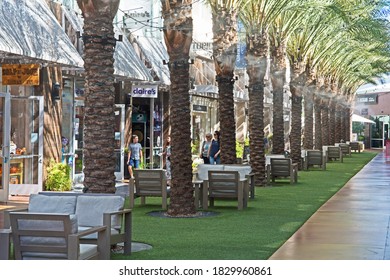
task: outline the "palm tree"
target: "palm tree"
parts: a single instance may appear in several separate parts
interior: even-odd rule
[[[162,14],[164,21],[164,37],[169,57],[169,65],[171,81],[170,98],[171,147],[172,151],[171,160],[171,172],[172,178],[171,183],[170,202],[168,214],[172,216],[186,216],[195,214],[195,210],[193,194],[192,175],[191,140],[191,130],[190,126],[191,122],[189,90],[189,53],[192,41],[192,30],[193,32],[191,9],[192,11],[192,0],[172,0],[168,1],[162,0]]]
[[[245,3],[241,8],[239,16],[246,30],[246,37],[247,51],[246,55],[247,65],[247,73],[249,77],[248,94],[249,92],[249,127],[250,149],[250,160],[252,169],[255,174],[255,181],[257,185],[265,185],[265,165],[264,142],[264,78],[266,74],[267,67],[268,45],[267,31],[271,22],[279,15],[281,11],[288,1],[286,0],[273,1],[261,0],[252,0]]]
[[[110,1],[108,5],[106,0],[78,0],[77,2],[82,12],[84,19],[84,33],[83,37],[84,43],[85,91],[84,143],[83,151],[84,169],[85,178],[84,181],[85,189],[89,192],[115,192],[115,158],[114,154],[115,142],[114,136],[115,132],[115,113],[114,76],[114,60],[113,56],[116,43],[113,27],[113,20],[117,12],[119,5],[119,0]]]
[[[234,71],[237,52],[237,43],[238,39],[237,32],[237,13],[241,0],[208,0],[212,10],[213,32],[213,53],[216,75],[216,81],[218,82],[219,96],[219,115],[221,139],[220,141],[221,153],[221,163],[228,164],[232,164],[236,163],[236,126],[234,110]]]

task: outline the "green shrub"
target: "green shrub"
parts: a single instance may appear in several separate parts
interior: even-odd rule
[[[244,144],[239,142],[240,141],[236,141],[236,157],[239,158],[243,158],[244,146]]]
[[[237,141],[236,142],[236,157],[239,158],[243,158],[244,152],[244,150],[245,146],[249,146],[249,137],[247,137],[244,139],[244,143]]]
[[[192,144],[191,142],[191,153],[194,155],[198,155],[200,150],[200,141],[198,140],[194,140]]]
[[[47,169],[47,178],[45,184],[45,186],[46,190],[53,191],[70,191],[71,189],[72,184],[70,176],[70,170],[71,172],[70,166],[64,163],[58,163],[56,162],[52,159],[49,164],[49,165]]]

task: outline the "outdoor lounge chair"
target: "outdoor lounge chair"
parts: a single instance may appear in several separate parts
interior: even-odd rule
[[[68,214],[77,216],[78,230],[80,232],[96,226],[106,226],[108,230],[106,232],[110,245],[114,246],[119,243],[123,243],[123,252],[127,255],[131,255],[132,221],[132,213],[130,209],[123,209],[125,200],[122,196],[106,194],[90,194],[66,192],[42,192],[44,193],[30,195],[28,208],[15,209],[10,211],[5,211],[4,224],[5,228],[11,232],[10,213],[18,211],[47,214],[49,213],[64,214]],[[0,259],[8,259],[8,253],[5,246],[9,243],[9,238],[4,230],[0,235],[0,245],[4,244],[0,250]],[[81,243],[97,244],[98,233],[81,236]]]
[[[130,208],[134,208],[134,201],[135,197],[141,197],[141,205],[145,205],[146,197],[162,197],[162,209],[165,210],[167,209],[167,199],[169,196],[169,188],[167,185],[166,171],[163,169],[135,169],[134,172],[135,180],[129,180],[130,190],[129,198],[130,202]]]
[[[361,151],[360,143],[358,142],[350,142],[350,150],[356,152],[360,153]]]
[[[343,154],[340,147],[333,146],[329,146],[327,149],[327,161],[335,160],[339,159],[342,164],[343,161]]]
[[[247,207],[247,205],[249,194],[249,185],[247,179],[240,179],[240,175],[238,171],[226,171],[208,170],[208,180],[204,180],[203,185],[203,209],[206,210],[208,209],[208,201],[210,202],[210,206],[214,206],[214,199],[232,199],[237,200],[238,205],[237,206],[238,210],[242,210],[242,209]]]
[[[304,159],[304,165],[303,163],[304,170],[308,170],[311,166],[317,165],[323,169],[321,170],[326,170],[326,159],[323,154],[321,150],[307,150]]]
[[[270,165],[267,165],[267,184],[270,184],[270,181],[275,182],[275,179],[280,178],[289,178],[290,180],[290,184],[296,183],[298,179],[298,164],[291,162],[293,161],[289,158],[271,158],[270,161]]]
[[[90,228],[84,231],[78,232],[77,227],[77,216],[66,214],[51,214],[24,212],[10,212],[10,218],[14,248],[14,255],[16,260],[31,260],[56,259],[60,260],[101,259],[109,259],[109,243],[106,232],[107,226],[99,226]],[[93,234],[98,233],[97,244],[81,244],[81,237]]]
[[[349,144],[344,143],[340,143],[339,146],[344,157],[345,156],[349,156],[350,158],[351,154],[351,149]]]

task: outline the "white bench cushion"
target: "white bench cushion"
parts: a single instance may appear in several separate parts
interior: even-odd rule
[[[125,199],[121,196],[89,195],[81,195],[77,197],[76,210],[76,214],[78,218],[78,222],[79,226],[90,227],[103,225],[103,213],[118,211],[123,209]],[[120,227],[120,222],[117,215],[113,215],[111,222],[113,227]]]
[[[30,196],[28,210],[29,212],[42,213],[53,213],[74,214],[75,212],[77,196],[52,196],[36,194],[31,194]]]
[[[251,168],[249,165],[224,165],[224,171],[238,171],[238,172],[240,176],[240,180],[242,180],[246,179],[246,176],[250,174],[252,169]]]
[[[211,170],[223,171],[224,166],[222,165],[201,164],[200,164],[197,167],[197,178],[202,181],[207,180],[208,180],[208,171]]]

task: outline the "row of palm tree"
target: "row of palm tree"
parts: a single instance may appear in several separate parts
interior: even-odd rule
[[[245,27],[246,56],[248,77],[250,157],[257,184],[262,186],[265,182],[264,128],[264,92],[266,75],[270,77],[273,96],[273,153],[281,153],[284,149],[283,103],[291,102],[291,122],[290,137],[291,157],[294,162],[300,163],[302,143],[302,116],[304,116],[304,137],[303,145],[305,149],[315,148],[349,139],[350,111],[356,89],[365,82],[369,82],[387,70],[390,59],[388,48],[389,36],[388,22],[381,17],[387,1],[378,0],[208,0],[212,11],[214,40],[213,51],[219,92],[222,163],[231,163],[235,161],[235,127],[233,94],[234,70],[238,38],[237,21],[241,21]],[[161,0],[164,23],[164,37],[170,59],[169,67],[171,75],[170,107],[172,150],[172,176],[171,199],[168,214],[174,216],[194,215],[196,211],[193,202],[190,119],[189,78],[189,53],[192,40],[192,0]],[[107,7],[104,0],[77,1],[84,14],[91,11],[91,5]],[[289,92],[290,100],[283,100],[285,89]],[[86,171],[85,176],[93,177],[95,173]],[[119,0],[110,2],[111,10]],[[107,132],[106,138],[112,138],[113,133]],[[85,139],[85,147],[92,144]],[[86,162],[90,152],[84,155]]]

